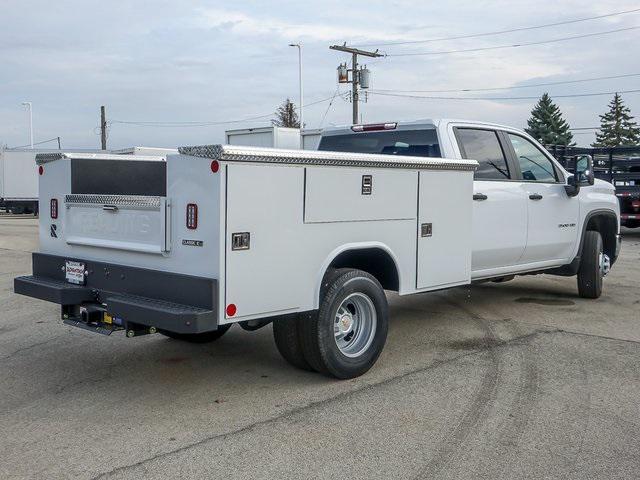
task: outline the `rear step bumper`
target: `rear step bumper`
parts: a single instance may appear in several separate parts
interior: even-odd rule
[[[60,304],[64,307],[83,304],[102,304],[108,314],[132,325],[152,327],[178,333],[200,333],[217,329],[217,281],[212,279],[85,260],[33,253],[33,275],[14,278],[14,289],[16,293]],[[66,282],[64,268],[66,259],[85,263],[86,285],[76,285]]]

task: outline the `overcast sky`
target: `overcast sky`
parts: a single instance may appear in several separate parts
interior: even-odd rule
[[[35,142],[61,136],[64,147],[99,147],[99,105],[105,105],[110,123],[108,147],[117,148],[136,145],[174,146],[223,142],[225,129],[269,125],[268,118],[225,125],[166,127],[127,125],[121,121],[184,122],[216,122],[240,120],[271,113],[287,96],[298,102],[297,52],[288,43],[303,43],[305,104],[332,97],[337,90],[336,67],[349,56],[329,49],[331,43],[372,44],[430,39],[551,23],[638,8],[640,3],[631,1],[538,0],[534,1],[346,1],[324,0],[320,2],[282,1],[74,1],[0,0],[0,144],[15,146],[28,143],[28,116],[21,102],[33,101]],[[453,54],[381,58],[367,63],[372,73],[372,90],[438,90],[504,87],[635,73],[640,73],[640,29],[536,46]],[[398,98],[371,94],[361,110],[363,122],[449,117],[493,121],[523,128],[535,100],[443,100]],[[567,25],[478,38],[379,47],[388,54],[455,50],[533,42],[640,25],[640,12]],[[421,95],[458,96],[538,96],[546,90],[553,95],[640,89],[640,76],[572,84],[477,93],[417,93]],[[556,98],[572,127],[596,127],[611,97]],[[328,100],[305,108],[306,127],[351,123],[351,105],[338,95],[330,107]],[[632,112],[640,118],[640,93],[622,95]],[[593,135],[576,135],[579,144],[591,143]]]

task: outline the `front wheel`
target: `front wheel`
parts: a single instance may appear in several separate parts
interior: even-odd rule
[[[299,323],[301,344],[306,361],[316,371],[341,379],[348,379],[362,375],[372,367],[377,360],[385,344],[388,330],[388,307],[385,293],[377,279],[364,271],[352,269],[339,269],[328,272],[323,282],[322,295],[319,311]]]
[[[604,252],[602,238],[599,232],[595,231],[586,231],[585,235],[580,265],[577,277],[578,289],[580,297],[594,299],[601,297],[604,276],[609,272],[610,266],[610,259]]]

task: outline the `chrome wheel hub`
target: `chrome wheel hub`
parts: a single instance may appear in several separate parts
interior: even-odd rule
[[[338,333],[341,334],[347,335],[350,331],[351,332],[353,324],[353,319],[351,315],[347,314],[345,314],[339,319],[337,324],[338,328]]]
[[[350,295],[345,298],[338,307],[334,319],[334,337],[339,350],[347,357],[356,357],[364,353],[370,346],[374,339],[377,325],[377,315],[375,307],[372,301],[367,295],[358,292]]]
[[[609,273],[611,266],[611,264],[609,256],[603,253],[599,253],[599,268],[601,276],[605,276]]]

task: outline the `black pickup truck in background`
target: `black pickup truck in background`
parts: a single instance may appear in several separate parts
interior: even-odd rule
[[[621,217],[621,225],[630,228],[640,228],[640,146],[610,147],[587,148],[577,147],[547,146],[548,151],[553,154],[566,168],[570,158],[576,155],[585,154],[591,155],[594,160],[594,171],[595,177],[609,182],[615,186],[618,199],[620,203]]]

